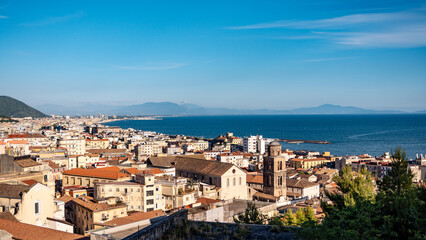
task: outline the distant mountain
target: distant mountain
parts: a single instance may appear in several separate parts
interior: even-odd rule
[[[366,109],[350,106],[344,106],[328,104],[324,104],[317,107],[304,108],[300,108],[286,111],[287,114],[392,114],[405,113],[401,111],[385,110],[374,110]]]
[[[426,114],[426,110],[423,110],[419,111],[414,112],[417,114]]]
[[[326,104],[315,107],[304,108],[300,108],[289,110],[278,110],[262,109],[248,110],[225,108],[209,108],[191,104],[178,104],[170,102],[149,102],[141,104],[128,106],[121,106],[101,105],[89,104],[77,107],[64,107],[56,105],[43,105],[38,108],[42,109],[45,112],[50,114],[69,115],[86,115],[97,114],[137,116],[148,115],[196,115],[200,116],[217,115],[273,115],[296,114],[400,114],[406,112],[389,110],[372,110],[349,106],[345,106]]]
[[[6,96],[0,96],[0,115],[8,117],[31,117],[35,118],[48,117],[45,114],[35,109],[20,101],[10,97]]]
[[[134,105],[123,107],[114,111],[113,112],[118,115],[182,115],[186,113],[187,111],[187,107],[175,103],[167,102],[147,102],[147,103],[136,105]]]

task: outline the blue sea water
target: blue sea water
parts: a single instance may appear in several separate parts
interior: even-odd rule
[[[426,115],[406,114],[408,115],[286,115],[264,116],[202,116],[180,117],[167,117],[160,120],[126,120],[107,123],[105,125],[164,133],[173,135],[178,134],[211,138],[227,132],[233,132],[235,136],[242,137],[252,135],[262,135],[267,138],[297,139],[312,140],[327,140],[333,144],[293,144],[283,143],[283,147],[295,150],[301,150],[329,151],[335,155],[349,155],[366,153],[375,156],[379,156],[385,152],[389,152],[397,146],[405,148],[408,158],[414,158],[416,153],[426,153]]]

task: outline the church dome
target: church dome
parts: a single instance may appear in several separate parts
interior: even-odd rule
[[[281,146],[281,145],[278,141],[274,141],[270,143],[269,146]]]

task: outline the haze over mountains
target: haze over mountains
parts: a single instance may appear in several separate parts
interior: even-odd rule
[[[48,114],[69,115],[78,115],[97,114],[138,116],[145,115],[245,115],[255,115],[294,114],[396,114],[407,113],[407,112],[391,110],[372,110],[349,106],[345,106],[326,104],[316,107],[300,108],[289,110],[274,110],[266,109],[246,110],[226,108],[211,108],[203,107],[192,104],[178,104],[170,102],[146,102],[148,103],[126,106],[121,106],[103,105],[89,104],[77,107],[65,107],[51,104],[38,106],[38,109]]]
[[[191,104],[178,104],[170,102],[149,102],[141,104],[126,106],[117,106],[101,104],[88,104],[75,107],[68,107],[52,104],[41,105],[37,107],[39,110],[35,109],[20,101],[7,96],[0,96],[0,115],[8,117],[45,117],[45,114],[66,115],[93,115],[97,114],[125,116],[166,115],[174,115],[185,116],[196,115],[200,116],[219,115],[269,115],[292,114],[401,114],[409,112],[390,110],[374,110],[348,106],[344,106],[328,104],[321,105],[317,107],[300,108],[289,110],[278,110],[262,109],[248,110],[225,108],[209,108]],[[413,113],[425,114],[426,111],[419,111]]]

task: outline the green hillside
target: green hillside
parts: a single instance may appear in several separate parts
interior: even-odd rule
[[[47,115],[35,109],[20,101],[10,97],[6,96],[0,96],[0,115],[8,117],[32,117],[34,118],[47,117]]]

